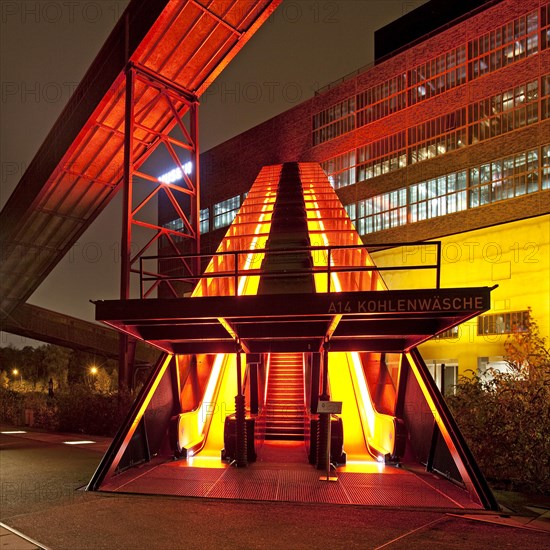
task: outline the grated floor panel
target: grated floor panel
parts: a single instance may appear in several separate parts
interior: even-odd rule
[[[382,472],[370,473],[342,471],[335,474],[339,479],[335,482],[321,481],[322,472],[311,467],[304,469],[304,465],[295,463],[295,470],[288,464],[270,464],[269,469],[255,463],[246,468],[237,469],[221,465],[217,468],[192,467],[183,462],[167,462],[150,469],[134,472],[133,480],[129,471],[114,478],[102,490],[118,492],[224,499],[232,499],[362,505],[366,506],[480,510],[480,506],[472,501],[466,491],[434,475],[387,467]]]

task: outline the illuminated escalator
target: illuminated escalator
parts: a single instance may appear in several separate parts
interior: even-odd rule
[[[365,460],[372,457],[381,459],[395,454],[397,433],[395,416],[378,412],[372,397],[371,392],[366,381],[363,366],[359,354],[355,352],[330,353],[329,368],[329,375],[331,398],[336,401],[342,401],[343,405],[341,417],[343,422],[344,432],[344,448],[350,460]]]

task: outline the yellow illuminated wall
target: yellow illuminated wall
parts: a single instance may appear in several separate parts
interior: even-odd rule
[[[441,287],[453,287],[498,286],[491,294],[491,309],[487,314],[504,313],[531,309],[542,335],[548,338],[550,331],[550,216],[546,215],[441,238],[442,244],[442,268]],[[459,375],[478,368],[478,358],[485,357],[496,360],[504,354],[505,334],[477,336],[478,320],[474,319],[463,324],[459,329],[458,338],[432,340],[418,347],[428,366],[433,361],[457,359]],[[402,249],[372,253],[376,265],[409,265],[435,262],[435,246],[418,247],[414,250]],[[434,272],[412,272],[404,271],[385,273],[384,278],[390,289],[407,288],[434,287]]]

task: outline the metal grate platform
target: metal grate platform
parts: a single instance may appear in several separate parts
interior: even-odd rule
[[[271,463],[267,469],[256,463],[242,470],[225,466],[211,468],[193,467],[183,462],[170,462],[131,470],[112,479],[102,490],[116,492],[224,499],[236,499],[260,501],[279,501],[309,503],[345,504],[384,507],[455,509],[483,509],[480,505],[472,501],[467,492],[449,482],[431,474],[372,464],[367,466],[372,472],[341,471],[337,473],[338,481],[328,482],[318,479],[323,473],[313,468],[305,469],[296,463],[297,469],[289,468],[289,464],[281,464],[281,470]]]

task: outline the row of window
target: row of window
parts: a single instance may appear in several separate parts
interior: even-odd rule
[[[235,196],[215,204],[211,207],[208,207],[200,210],[200,233],[202,234],[230,225],[237,214],[240,207],[247,193]],[[178,218],[165,224],[164,227],[173,231],[180,232],[184,232],[184,225],[182,220]],[[175,243],[182,242],[184,238],[181,238],[176,235],[170,235]],[[169,245],[165,237],[161,243],[162,247]]]
[[[238,195],[218,203],[214,204],[212,208],[213,215],[212,230],[215,230],[230,225],[237,213],[242,203],[242,197]]]
[[[514,20],[390,79],[326,109],[313,116],[313,145],[317,145],[427,99],[431,98],[466,82],[495,71],[548,47],[550,40],[549,20],[550,16],[550,3],[541,8],[540,17],[538,10],[521,16]]]
[[[538,12],[534,11],[502,26],[480,37],[469,42],[468,46],[469,68],[469,74],[474,78],[492,72],[535,53],[539,52],[539,29]],[[548,5],[542,8],[543,13],[548,10]]]
[[[477,101],[469,106],[435,118],[404,131],[399,132],[323,162],[322,166],[335,189],[372,178],[439,155],[504,134],[513,130],[550,118],[550,74],[530,82],[520,85],[497,95]]]
[[[477,318],[477,335],[488,335],[509,334],[527,331],[529,323],[529,311],[515,311],[517,312],[500,313],[494,314],[482,315]]]
[[[178,218],[165,224],[164,223],[164,227],[174,232],[183,233],[185,228],[183,220]],[[180,237],[171,233],[170,238],[173,243],[180,243],[184,241],[184,236]],[[169,246],[169,241],[167,237],[161,237],[160,247],[163,248]]]
[[[367,234],[484,205],[549,188],[550,174],[550,146],[545,146],[540,155],[538,150],[532,150],[466,170],[438,177],[387,193],[366,199],[345,207],[360,234]],[[230,225],[237,213],[245,196],[237,195],[200,211],[200,230],[202,234]],[[183,220],[177,219],[165,224],[166,228],[178,232],[184,232]],[[175,243],[183,240],[176,236],[171,236]],[[360,158],[366,153],[362,151]]]
[[[481,315],[477,317],[477,336],[489,335],[510,334],[526,331],[530,322],[529,311],[523,310],[524,311],[504,312]],[[436,339],[455,339],[459,338],[459,327],[456,326],[434,337]]]
[[[477,336],[488,336],[502,334],[513,334],[517,332],[525,332],[529,324],[529,311],[511,311],[504,313],[492,313],[485,315],[480,315],[477,319]],[[454,339],[459,337],[459,327],[454,327],[433,337],[437,340],[445,340]]]
[[[530,150],[464,170],[434,178],[393,191],[375,196],[350,204],[345,207],[359,234],[364,235],[481,206],[550,188],[550,144],[539,149]]]
[[[455,49],[450,51],[415,68],[408,72],[408,78],[410,83],[410,87],[408,93],[408,104],[412,105],[440,94],[466,82],[466,47],[463,45]]]

